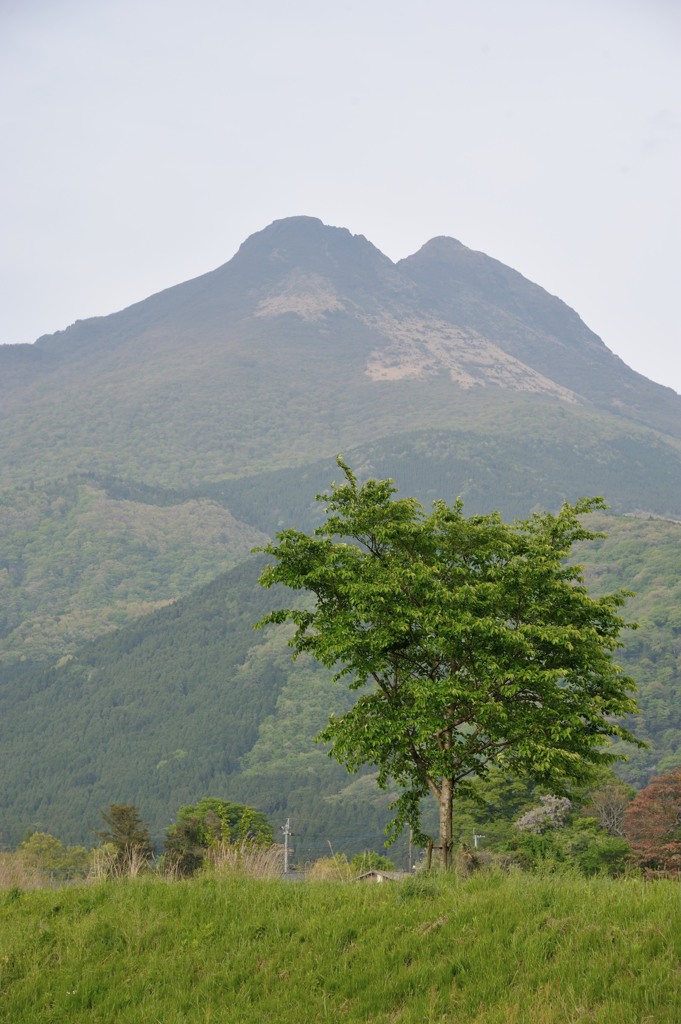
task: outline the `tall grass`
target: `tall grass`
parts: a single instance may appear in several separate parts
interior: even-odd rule
[[[123,858],[112,844],[106,844],[92,851],[92,859],[90,871],[90,879],[97,881],[108,879],[136,878],[150,868],[149,856],[135,847],[127,852]]]
[[[249,841],[235,842],[220,842],[209,849],[203,869],[205,873],[211,873],[218,876],[236,874],[251,878],[271,879],[280,877],[283,871],[284,847],[278,844],[259,846]]]
[[[0,890],[13,889],[13,888],[28,889],[40,888],[49,885],[50,880],[48,875],[36,865],[26,863],[25,859],[12,852],[0,852]]]
[[[178,882],[145,876],[50,891],[0,893],[0,1020],[28,1024],[110,1024],[181,1024],[249,1024],[324,1021],[381,1024],[463,1024],[677,1024],[681,1017],[681,891],[678,882],[482,874],[466,879],[419,876],[381,885],[357,883],[260,881],[233,873]]]

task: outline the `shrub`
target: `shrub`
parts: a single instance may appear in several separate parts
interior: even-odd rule
[[[271,846],[273,838],[272,828],[265,816],[251,807],[216,798],[205,797],[195,805],[187,805],[180,808],[177,822],[168,829],[164,849],[163,865],[165,869],[184,877],[190,876],[202,867],[210,850],[225,848],[231,844],[248,844],[253,848]]]

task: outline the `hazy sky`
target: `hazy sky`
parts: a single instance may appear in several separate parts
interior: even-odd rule
[[[109,313],[228,261],[246,237],[284,215],[309,214],[364,235],[395,261],[415,251],[432,236],[447,234],[506,263],[569,303],[612,349],[637,370],[681,392],[681,350],[678,312],[681,287],[681,8],[679,0],[440,0],[248,0],[0,0],[0,123],[4,153],[0,162],[0,342],[29,342],[89,316]]]

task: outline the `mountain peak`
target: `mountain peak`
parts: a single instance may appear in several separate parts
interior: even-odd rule
[[[266,227],[250,236],[242,243],[234,259],[255,256],[262,259],[263,255],[282,260],[296,260],[319,256],[320,250],[356,258],[360,251],[369,252],[390,263],[386,257],[362,235],[353,235],[348,229],[324,224],[319,218],[301,215],[276,220]]]
[[[278,220],[246,239],[230,262],[220,269],[240,277],[244,285],[271,288],[293,272],[311,274],[333,281],[335,287],[350,294],[366,294],[378,287],[394,290],[404,289],[404,282],[390,259],[362,235],[354,235],[347,229],[324,224],[320,219],[309,216],[295,216]]]
[[[416,256],[426,254],[440,256],[462,251],[469,252],[474,251],[467,248],[464,244],[454,237],[443,235],[432,237],[414,254],[406,259],[412,259]]]
[[[88,369],[99,363],[98,379],[129,357],[136,382],[142,379],[142,366],[161,396],[170,375],[182,391],[188,352],[196,373],[205,373],[217,395],[217,378],[237,409],[242,386],[254,390],[253,380],[270,381],[276,366],[276,388],[281,388],[285,368],[296,382],[311,375],[314,355],[320,395],[328,385],[324,372],[335,359],[334,388],[341,373],[349,396],[359,380],[358,403],[367,400],[367,380],[384,392],[391,381],[407,395],[407,381],[428,382],[441,389],[448,379],[447,404],[462,390],[492,383],[497,387],[547,392],[572,402],[575,396],[678,435],[678,397],[661,395],[661,389],[627,369],[567,305],[511,268],[447,235],[433,237],[418,252],[395,264],[364,237],[311,216],[280,218],[248,238],[230,261],[204,275],[161,292],[111,316],[85,321],[38,343],[36,355],[50,348],[49,359],[14,360],[0,377],[4,400],[20,403],[20,382],[39,369],[44,377],[87,356]],[[400,407],[400,422],[424,424],[420,396],[410,407],[411,420]],[[297,368],[294,357],[304,352],[304,362]],[[224,416],[222,396],[218,411],[208,416]],[[80,388],[76,408],[83,402]]]

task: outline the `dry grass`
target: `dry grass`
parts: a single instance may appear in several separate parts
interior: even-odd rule
[[[207,856],[204,869],[218,875],[237,874],[259,879],[280,877],[283,870],[284,847],[277,844],[261,847],[247,841],[236,843],[221,843],[210,849]]]
[[[50,885],[50,877],[37,866],[28,864],[19,852],[2,852],[0,856],[0,890],[15,889],[27,890],[46,887]]]
[[[333,854],[332,856],[320,858],[312,864],[307,867],[306,874],[309,879],[319,881],[351,881],[358,873],[353,871],[345,854]]]
[[[93,850],[90,878],[96,881],[100,881],[107,878],[136,878],[143,872],[149,870],[150,864],[148,856],[136,849],[130,850],[122,860],[118,851],[110,844],[106,844],[101,847]]]

